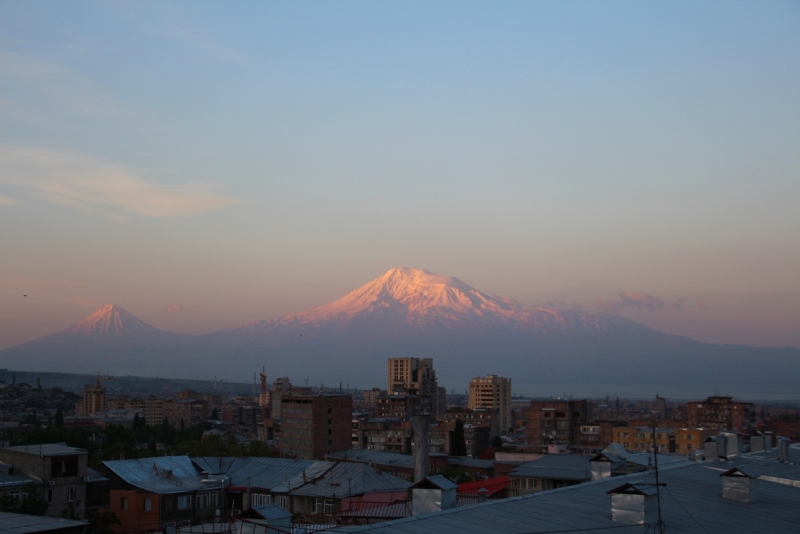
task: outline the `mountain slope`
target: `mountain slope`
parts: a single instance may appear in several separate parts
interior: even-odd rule
[[[143,374],[145,370],[158,372],[157,367],[163,356],[176,352],[179,348],[189,346],[193,340],[192,336],[163,331],[140,320],[119,306],[109,304],[64,330],[0,352],[0,365],[13,369],[24,370],[40,370],[70,372],[87,372],[100,371],[124,374]]]
[[[244,380],[264,365],[270,377],[290,376],[295,383],[349,383],[360,388],[385,385],[386,357],[433,357],[441,386],[463,392],[472,377],[492,373],[512,377],[514,392],[541,395],[572,393],[578,395],[705,395],[715,390],[739,395],[798,396],[796,384],[800,381],[800,351],[791,348],[777,349],[703,344],[683,337],[664,334],[622,317],[607,314],[520,305],[510,299],[492,297],[452,277],[440,276],[420,269],[396,268],[329,304],[311,310],[198,336],[187,336],[157,330],[116,306],[107,306],[64,331],[0,352],[0,366],[21,370],[92,372],[175,377],[218,376],[225,379]]]

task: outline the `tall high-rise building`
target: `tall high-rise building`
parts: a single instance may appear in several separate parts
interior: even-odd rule
[[[101,384],[99,374],[95,385],[86,385],[83,392],[81,405],[81,415],[88,416],[106,410],[106,388],[102,387]]]
[[[477,377],[472,379],[469,386],[469,391],[468,408],[475,410],[481,409],[493,411],[497,411],[499,420],[498,428],[503,431],[507,431],[512,425],[511,396],[511,380],[495,375],[488,375],[485,377]]]
[[[427,396],[434,396],[437,385],[435,372],[433,368],[433,360],[430,358],[389,358],[388,363],[388,394],[394,394],[411,390],[417,394]]]
[[[388,358],[388,385],[387,389],[389,394],[410,393],[425,397],[430,397],[433,410],[435,415],[441,414],[446,406],[439,402],[439,394],[437,381],[432,358]]]
[[[327,394],[323,395],[290,395],[282,397],[280,447],[282,456],[300,459],[319,459],[328,454],[349,450],[352,446],[352,396],[344,394]]]

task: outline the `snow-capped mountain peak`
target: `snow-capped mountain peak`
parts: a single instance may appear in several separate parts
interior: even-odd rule
[[[112,304],[107,304],[92,314],[67,329],[66,332],[91,337],[109,336],[128,337],[140,337],[150,335],[160,331],[137,318],[122,308]]]

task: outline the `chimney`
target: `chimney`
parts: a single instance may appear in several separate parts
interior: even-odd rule
[[[635,484],[628,483],[624,485],[606,492],[611,496],[611,506],[612,520],[630,524],[644,524],[652,526],[658,523],[657,489],[655,485]]]
[[[722,498],[744,503],[753,503],[757,502],[758,498],[757,486],[758,482],[758,474],[749,470],[745,467],[737,467],[724,472],[720,475],[722,478]]]
[[[428,475],[429,469],[429,448],[428,433],[430,422],[430,416],[426,415],[416,415],[411,417],[412,430],[414,435],[414,448],[413,452],[414,462],[414,482],[418,483],[425,479]]]
[[[782,463],[789,463],[789,445],[790,441],[788,439],[781,437],[778,438],[778,443],[779,461]]]
[[[721,433],[717,436],[716,443],[717,447],[716,456],[719,458],[727,460],[728,456],[728,435]]]
[[[714,461],[718,459],[717,437],[711,436],[707,440],[704,444],[704,457],[705,461]]]

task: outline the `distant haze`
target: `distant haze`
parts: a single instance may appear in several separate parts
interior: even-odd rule
[[[114,374],[189,378],[216,377],[241,381],[260,368],[266,368],[269,377],[288,376],[296,383],[367,388],[384,385],[387,358],[400,356],[433,357],[440,385],[460,392],[472,377],[493,374],[512,377],[515,394],[542,395],[578,394],[583,395],[626,394],[636,396],[701,396],[711,391],[733,392],[740,397],[775,399],[796,397],[800,370],[800,350],[712,345],[662,333],[622,317],[608,313],[564,310],[549,306],[528,307],[509,299],[494,298],[454,277],[438,275],[422,269],[397,267],[330,304],[307,311],[196,336],[165,332],[143,322],[119,306],[107,305],[66,330],[0,352],[0,366],[10,369],[85,372],[100,370]]]
[[[0,2],[0,350],[63,330],[112,302],[158,330],[197,336],[327,305],[394,266],[417,266],[457,277],[501,303],[621,316],[662,333],[708,343],[800,348],[800,3],[789,1],[617,2],[86,2]]]

